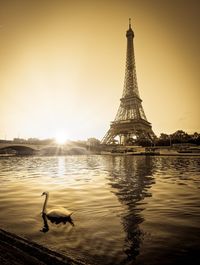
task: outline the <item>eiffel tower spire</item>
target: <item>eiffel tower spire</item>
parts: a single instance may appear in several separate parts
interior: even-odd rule
[[[129,19],[129,28],[126,33],[127,41],[127,46],[126,63],[125,78],[124,82],[124,86],[123,97],[129,96],[135,94],[139,96],[137,81],[136,73],[135,60],[133,44],[134,33],[131,27],[131,19]]]
[[[124,145],[132,143],[137,139],[144,139],[147,141],[151,141],[155,139],[155,135],[152,130],[151,125],[147,120],[147,119],[142,106],[142,101],[139,94],[138,86],[137,81],[135,61],[134,48],[133,43],[134,33],[131,26],[131,19],[129,19],[129,28],[126,33],[127,43],[126,61],[124,85],[122,97],[120,100],[120,105],[116,116],[114,121],[112,122],[109,130],[103,138],[102,143],[107,144],[111,144],[116,142],[116,137],[118,136],[120,144],[124,144]]]

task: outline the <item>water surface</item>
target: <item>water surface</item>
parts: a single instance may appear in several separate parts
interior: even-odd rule
[[[200,264],[199,252],[200,248],[200,157],[156,157],[134,156],[67,156],[65,157],[20,157],[0,158],[0,221],[1,227],[64,254],[68,254],[94,264],[127,264],[146,264],[151,265],[188,263],[189,264]],[[74,226],[69,223],[53,224],[48,220],[49,231],[45,233],[41,232],[44,225],[41,213],[44,197],[40,196],[44,190],[50,193],[48,207],[61,205],[74,212],[73,217]]]

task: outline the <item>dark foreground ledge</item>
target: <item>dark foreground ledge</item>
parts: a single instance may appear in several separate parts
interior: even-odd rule
[[[0,264],[3,265],[48,265],[86,265],[86,263],[74,259],[70,257],[67,257],[63,255],[48,249],[34,242],[32,242],[8,232],[0,229]]]

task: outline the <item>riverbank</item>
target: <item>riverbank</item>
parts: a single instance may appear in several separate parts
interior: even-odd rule
[[[200,156],[200,147],[194,147],[196,148],[177,146],[179,147],[174,146],[170,147],[160,146],[161,147],[156,146],[152,147],[130,146],[105,146],[104,150],[101,151],[100,154],[105,155],[134,155],[155,156]]]
[[[4,153],[0,154],[0,158],[10,157],[17,156],[15,157],[32,156],[50,157],[53,156],[62,156],[85,155],[125,155],[125,156],[129,155],[139,156],[137,155],[150,156],[200,156],[200,146],[184,146],[180,145],[174,146],[154,146],[150,147],[134,146],[112,145],[103,145],[105,146],[100,146],[89,150],[82,148],[76,148],[69,150],[66,152],[56,152],[54,149],[54,152],[45,154],[46,153],[24,154],[20,154]]]
[[[4,230],[0,229],[0,264],[3,265],[53,265],[87,265],[83,261],[79,261],[72,258],[73,257],[68,257],[46,248],[36,243],[23,238],[8,232]]]

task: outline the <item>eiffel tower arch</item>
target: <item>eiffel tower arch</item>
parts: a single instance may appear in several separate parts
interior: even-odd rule
[[[137,141],[141,140],[145,141],[152,142],[156,139],[156,137],[152,129],[151,123],[147,119],[142,106],[142,101],[140,97],[138,88],[136,72],[135,60],[133,43],[134,33],[131,27],[131,21],[129,18],[129,28],[126,33],[127,43],[126,63],[125,72],[125,76],[123,92],[122,97],[120,100],[120,105],[115,118],[111,123],[110,128],[102,139],[101,143],[107,145],[116,143],[124,145],[130,145]],[[118,137],[118,141],[116,140]]]

